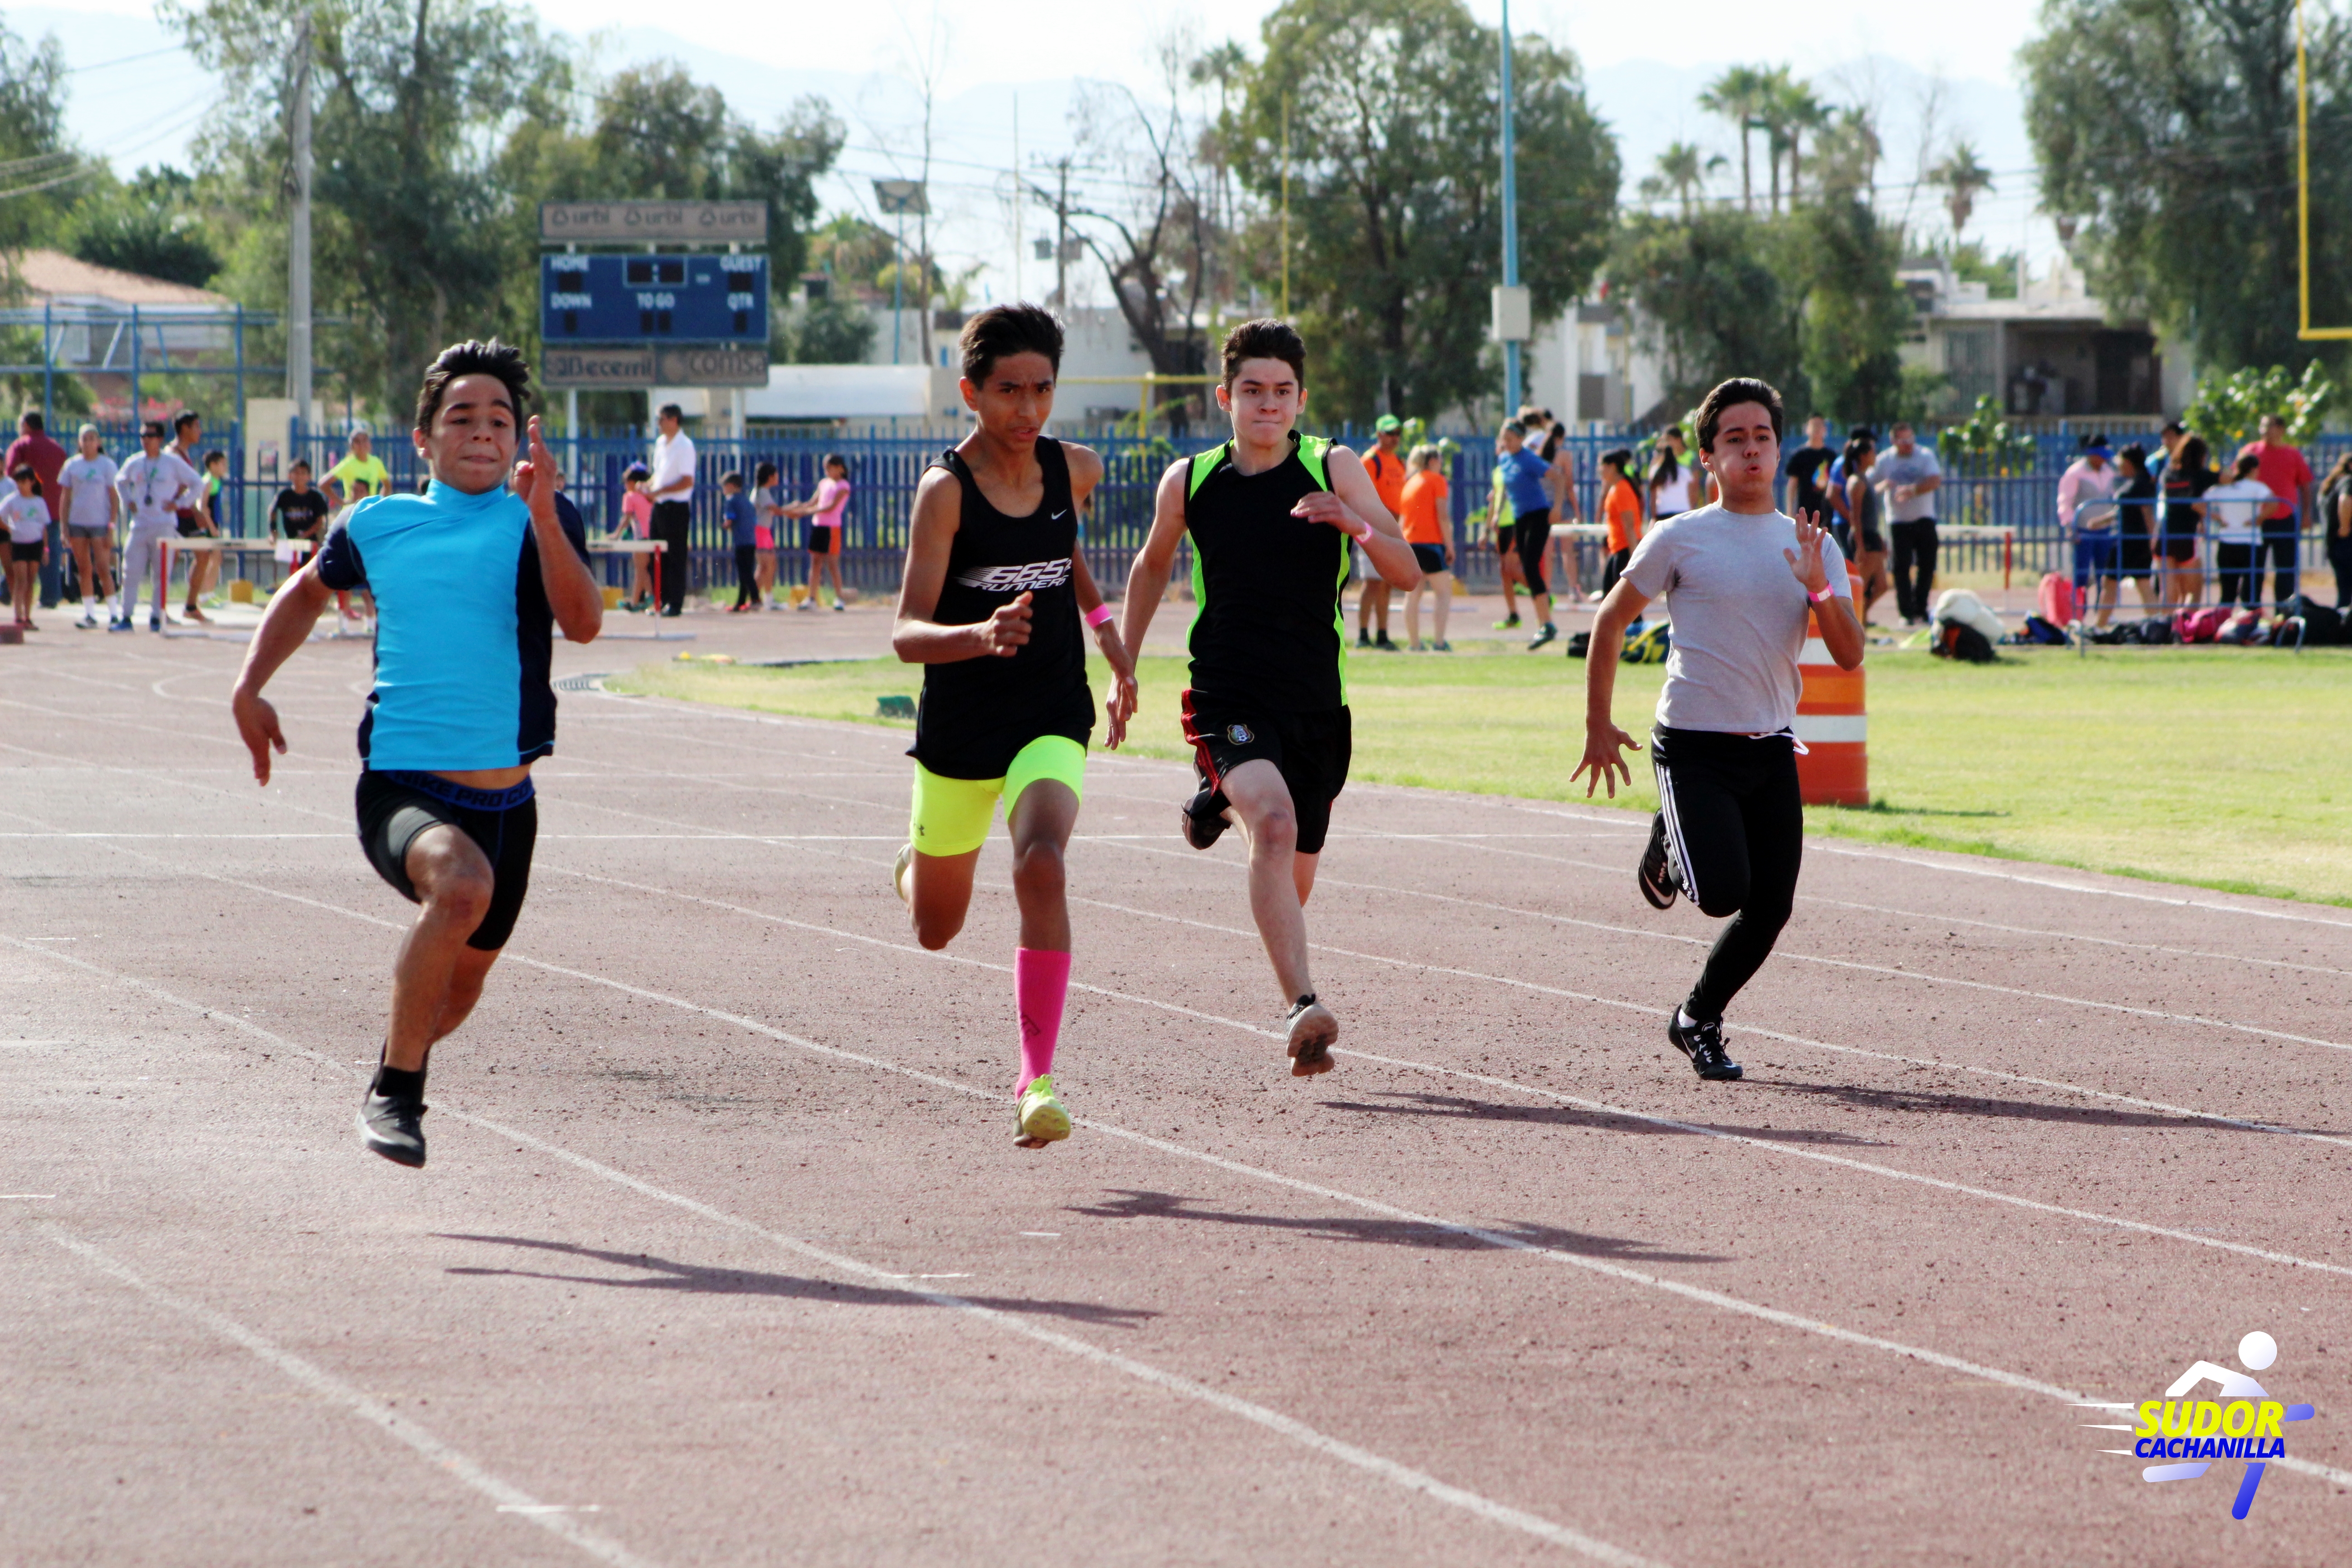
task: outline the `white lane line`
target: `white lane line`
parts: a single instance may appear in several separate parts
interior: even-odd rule
[[[1775,946],[1775,957],[1926,984],[1958,987],[2174,1023],[2220,1028],[2258,1037],[2352,1052],[2350,1044],[2202,1015],[2179,1013],[1940,974],[1908,967],[1876,964],[1807,952],[1785,946]],[[1710,945],[1706,939],[1401,888],[1385,888],[1379,890],[1465,904],[1493,911],[1612,933],[1695,946]],[[1181,852],[1115,841],[1110,847],[1186,859]],[[1201,863],[1245,874],[1245,868],[1223,858],[1194,857]],[[1462,845],[1504,854],[1527,854],[1475,843]],[[1623,868],[1592,868],[1589,862],[1560,862],[1622,874]],[[1337,884],[1370,888],[1371,884]]]
[[[1079,1117],[1073,1121],[1100,1133],[1265,1184],[1319,1197],[1371,1214],[1474,1239],[1498,1249],[1526,1254],[1794,1331],[1883,1352],[2014,1389],[2079,1405],[2092,1401],[2093,1396],[2012,1372],[1846,1328],[1618,1264],[1569,1253],[1477,1226],[1428,1215],[1253,1165],[1090,1118]],[[869,1067],[991,1103],[1002,1102],[1002,1093],[843,1047],[829,1047],[749,1017],[602,975],[509,953],[513,962],[708,1017],[821,1057]],[[452,1110],[443,1113],[527,1143],[615,1183],[705,1215],[719,1223],[771,1239],[812,1258],[830,1259],[834,1255],[663,1189],[500,1123]],[[349,1069],[323,1056],[239,1017],[181,998],[149,982],[65,955],[30,949],[80,968],[125,982],[191,1011],[222,1021],[349,1074]],[[1070,1342],[1066,1348],[1116,1366],[1127,1360],[1039,1325],[1015,1321],[1004,1326],[1047,1342]],[[2352,1487],[2352,1472],[2290,1456],[2277,1464],[2345,1487]],[[1187,1393],[1186,1381],[1137,1363],[1137,1374]],[[310,900],[295,900],[381,926],[394,923]],[[1202,1387],[1201,1395],[1221,1405],[1231,1396]],[[1002,969],[1006,967],[962,960],[978,967]],[[849,1259],[844,1261],[861,1270],[869,1267]],[[1277,1422],[1290,1419],[1265,1412]],[[1604,1551],[1617,1550],[1595,1542]],[[15,941],[0,932],[0,941]]]
[[[537,1500],[415,1421],[306,1359],[218,1311],[153,1283],[95,1246],[47,1224],[42,1229],[49,1240],[170,1310],[201,1325],[220,1338],[235,1343],[299,1384],[401,1442],[436,1468],[499,1505],[499,1509],[555,1535],[593,1559],[621,1568],[655,1568],[651,1562],[601,1533]]]
[[[2305,973],[2352,977],[2350,969],[2165,945],[2047,928],[2025,927],[1937,912],[1906,910],[1813,895],[1800,895],[1799,901],[1911,919],[1928,923],[1943,922],[2033,937],[2062,939],[2094,945]]]
[[[767,1243],[852,1278],[890,1281],[902,1291],[1251,1423],[1401,1488],[1617,1568],[1662,1568],[1647,1559],[1538,1515],[1507,1505],[1322,1432],[1291,1416],[1013,1314],[950,1293],[896,1283],[907,1279],[665,1188],[499,1121],[439,1104],[436,1113],[488,1131],[633,1192]],[[620,1568],[643,1562],[489,1475],[450,1448],[346,1384],[217,1314],[152,1287],[84,1243],[51,1236],[172,1308],[193,1317],[380,1426],[466,1481],[575,1543],[602,1542]],[[808,1040],[752,1020],[569,968],[509,953],[510,961],[705,1015],[821,1056],[894,1072],[975,1099],[994,1102],[1003,1096],[955,1080]],[[123,972],[52,953],[58,960],[137,988],[205,1018],[222,1022],[352,1078],[350,1068],[237,1016],[206,1006]],[[351,910],[337,910],[374,924],[391,924]]]
[[[2302,912],[2243,904],[2224,903],[2210,899],[2140,892],[1981,867],[1947,863],[1882,849],[1869,849],[1825,843],[1807,845],[1831,854],[1886,861],[1958,874],[2041,887],[2083,894],[2252,917],[2352,929],[2352,920],[2328,918]]]

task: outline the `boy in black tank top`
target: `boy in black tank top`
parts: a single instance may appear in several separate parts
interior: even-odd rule
[[[1248,837],[1251,909],[1289,1007],[1287,1049],[1296,1077],[1330,1070],[1339,1022],[1313,994],[1302,911],[1351,753],[1340,592],[1352,538],[1388,584],[1409,592],[1422,578],[1416,558],[1355,454],[1293,428],[1304,404],[1304,342],[1286,322],[1256,320],[1236,328],[1224,342],[1218,402],[1231,416],[1234,438],[1220,447],[1171,465],[1158,486],[1153,527],[1129,574],[1122,629],[1125,647],[1139,647],[1187,534],[1192,542],[1194,617],[1189,636],[1192,685],[1183,697],[1183,727],[1202,786],[1184,809],[1183,834],[1195,848],[1206,848],[1236,820]]]
[[[978,427],[926,471],[919,486],[892,647],[902,660],[926,667],[913,747],[917,774],[908,844],[898,855],[893,880],[925,949],[940,950],[960,931],[969,908],[977,860],[1001,796],[1013,847],[1013,879],[1022,921],[1014,968],[1021,1067],[1016,1081],[1017,1144],[1035,1149],[1067,1137],[1072,1126],[1050,1077],[1069,977],[1071,941],[1062,859],[1077,815],[1094,711],[1086,675],[1083,621],[1115,673],[1105,742],[1116,749],[1136,702],[1133,665],[1078,550],[1078,513],[1104,470],[1094,451],[1044,437],[1063,346],[1060,324],[1037,306],[1010,305],[980,311],[962,331],[963,395]]]

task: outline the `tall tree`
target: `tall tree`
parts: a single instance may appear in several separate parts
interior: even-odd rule
[[[220,268],[222,258],[207,234],[191,176],[167,165],[143,169],[128,184],[108,180],[81,197],[61,229],[66,248],[79,258],[94,264],[197,287],[205,286]]]
[[[0,21],[0,250],[14,251],[47,235],[78,190],[103,173],[103,166],[88,163],[66,140],[63,126],[66,89],[62,48],[53,35],[29,45]]]
[[[1238,173],[1265,199],[1279,196],[1283,173],[1281,127],[1287,104],[1290,142],[1289,184],[1300,313],[1317,358],[1309,375],[1320,414],[1355,417],[1380,411],[1426,417],[1491,396],[1499,379],[1486,339],[1490,288],[1500,280],[1498,34],[1476,21],[1463,0],[1286,0],[1264,23],[1265,58],[1249,77],[1234,151]],[[1551,317],[1583,293],[1604,253],[1620,177],[1615,142],[1588,104],[1575,56],[1533,36],[1514,39],[1520,257],[1537,320]]]
[[[1944,191],[1947,212],[1950,219],[1955,247],[1960,244],[1978,195],[1994,188],[1994,175],[1981,163],[1971,142],[1964,140],[1956,142],[1945,157],[1927,171],[1927,182]]]
[[[1750,134],[1769,90],[1769,72],[1757,68],[1742,66],[1728,68],[1700,93],[1697,101],[1701,109],[1731,121],[1740,139],[1742,209],[1752,210],[1753,191]]]
[[[2087,268],[2098,294],[2120,310],[2143,310],[2192,341],[2199,361],[2222,368],[2303,362],[2312,346],[2297,342],[2295,6],[2287,0],[2048,0],[2040,35],[2020,52],[2026,77],[2028,128],[2042,166],[2042,205],[2052,214],[2078,218]],[[2324,324],[2352,323],[2352,25],[2339,6],[2308,5],[2314,314]]]
[[[1631,300],[1635,331],[1646,348],[1659,355],[1668,407],[1687,408],[1712,384],[1735,374],[1762,377],[1780,390],[1792,410],[1811,406],[1800,345],[1803,291],[1794,284],[1775,225],[1746,211],[1718,209],[1674,219],[1635,214],[1617,229],[1608,268],[1613,297]]]
[[[1702,188],[1706,175],[1723,167],[1726,161],[1719,155],[1706,155],[1696,144],[1677,139],[1655,157],[1654,174],[1643,178],[1638,190],[1645,200],[1654,201],[1672,195],[1685,219],[1689,217],[1696,193]]]

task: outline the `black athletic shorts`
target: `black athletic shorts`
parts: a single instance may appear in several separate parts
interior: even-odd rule
[[[1521,513],[1515,525],[1515,542],[1527,589],[1532,594],[1549,594],[1549,589],[1544,568],[1545,557],[1550,543],[1550,512],[1547,510]]]
[[[1441,545],[1416,542],[1412,545],[1417,563],[1425,575],[1448,571],[1445,550]]]
[[[10,541],[10,559],[16,563],[39,563],[44,558],[45,542],[17,542]]]
[[[1274,763],[1290,793],[1297,830],[1296,850],[1305,854],[1318,854],[1326,842],[1333,801],[1343,789],[1351,758],[1351,718],[1348,707],[1302,713],[1262,711],[1205,699],[1188,689],[1181,700],[1185,739],[1195,747],[1195,768],[1204,788],[1218,789],[1223,777],[1244,762],[1260,759]]]
[[[415,837],[429,827],[444,824],[459,829],[481,849],[493,868],[494,889],[490,903],[467,945],[480,951],[497,952],[508,942],[527,894],[536,836],[536,805],[532,784],[528,778],[503,792],[476,789],[425,773],[368,771],[360,775],[355,800],[360,840],[368,858],[382,878],[413,903],[421,901],[405,870],[405,856]]]

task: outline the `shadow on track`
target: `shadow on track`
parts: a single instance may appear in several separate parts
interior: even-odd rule
[[[2263,1129],[2161,1112],[2112,1109],[2091,1105],[2064,1105],[1943,1092],[1873,1089],[1855,1085],[1764,1079],[1750,1080],[1751,1088],[1838,1101],[1853,1107],[1875,1110],[2048,1121],[2098,1128],[2199,1131],[2273,1135]],[[2337,1130],[2304,1128],[2282,1121],[2266,1123],[2291,1132],[2313,1132],[2330,1137],[2347,1136]]]
[[[1193,1207],[1194,1200],[1178,1194],[1116,1188],[1117,1199],[1095,1205],[1071,1205],[1066,1212],[1106,1219],[1157,1219],[1194,1221],[1280,1231],[1316,1239],[1465,1251],[1488,1250],[1490,1243],[1436,1225],[1412,1221],[1347,1217],[1296,1217]],[[1731,1260],[1720,1255],[1658,1251],[1641,1241],[1524,1223],[1498,1223],[1480,1227],[1533,1246],[1577,1256],[1639,1262],[1719,1263]]]
[[[938,1296],[952,1296],[956,1301],[1010,1313],[1057,1317],[1078,1322],[1108,1326],[1131,1326],[1159,1315],[1154,1311],[1088,1303],[984,1296],[948,1290],[928,1293],[919,1289],[897,1289],[759,1271],[695,1266],[644,1254],[616,1252],[559,1242],[514,1237],[436,1233],[440,1238],[537,1250],[648,1272],[635,1278],[554,1273],[518,1268],[453,1267],[446,1271],[454,1275],[530,1279],[618,1289],[804,1300],[838,1305],[937,1308],[945,1304]]]
[[[1637,1117],[1558,1105],[1525,1105],[1486,1101],[1466,1097],[1420,1092],[1386,1094],[1383,1098],[1400,1103],[1330,1100],[1321,1102],[1327,1109],[1380,1114],[1444,1117],[1467,1120],[1517,1121],[1601,1131],[1682,1137],[1703,1135]],[[1769,1142],[1829,1144],[1853,1147],[1886,1147],[1883,1141],[1827,1130],[1740,1126],[1679,1117],[1692,1126]]]

